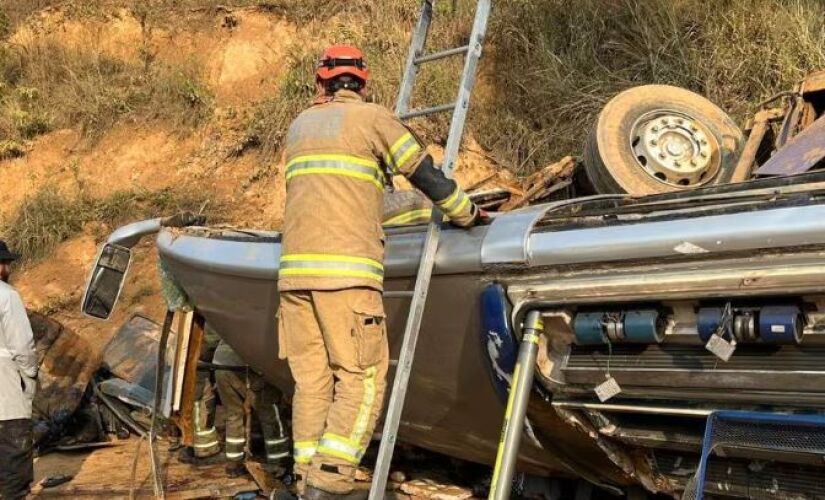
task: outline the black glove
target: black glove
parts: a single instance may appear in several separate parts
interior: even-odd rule
[[[198,226],[203,225],[206,221],[206,217],[202,215],[194,214],[191,212],[183,212],[161,219],[161,227],[179,227]]]

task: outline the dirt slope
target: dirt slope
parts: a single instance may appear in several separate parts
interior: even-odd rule
[[[219,215],[222,222],[246,227],[277,228],[283,215],[284,185],[279,153],[268,154],[256,149],[239,153],[237,145],[243,138],[246,112],[259,100],[278,90],[279,61],[304,42],[307,33],[271,13],[253,9],[219,10],[210,16],[189,17],[185,14],[155,22],[155,27],[147,30],[129,10],[102,11],[86,18],[58,9],[49,9],[32,18],[11,37],[13,44],[47,40],[71,48],[87,48],[91,42],[100,53],[135,62],[150,53],[154,61],[180,68],[197,59],[205,69],[207,83],[214,100],[211,118],[192,132],[182,131],[173,123],[155,120],[119,123],[93,142],[83,137],[79,129],[62,129],[32,139],[24,157],[0,161],[5,183],[0,184],[0,219],[9,219],[24,202],[46,186],[56,186],[63,195],[102,198],[123,190],[154,191],[173,188],[208,194],[207,198],[224,209]],[[164,307],[159,296],[156,277],[157,257],[150,242],[144,242],[135,250],[135,260],[117,312],[108,323],[84,318],[79,312],[79,303],[88,273],[94,261],[100,241],[112,228],[88,225],[82,233],[60,244],[52,256],[22,268],[13,279],[30,308],[49,314],[88,339],[91,350],[102,350],[118,326],[136,311],[161,321]],[[475,183],[490,176],[495,170],[476,143],[470,140],[456,174],[460,183]]]

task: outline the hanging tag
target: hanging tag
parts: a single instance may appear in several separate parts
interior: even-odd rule
[[[615,396],[619,394],[622,390],[617,381],[612,376],[608,375],[605,381],[597,386],[596,386],[594,390],[600,401],[603,403]]]
[[[736,344],[735,340],[729,341],[726,340],[717,333],[713,333],[705,346],[707,350],[711,352],[720,359],[726,362],[731,358],[736,348]]]

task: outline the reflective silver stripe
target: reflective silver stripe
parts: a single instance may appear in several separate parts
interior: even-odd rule
[[[281,269],[311,269],[316,268],[338,270],[354,270],[368,272],[383,276],[383,269],[371,265],[355,263],[348,263],[329,261],[281,261]]]
[[[284,436],[284,430],[282,420],[281,422],[280,412],[277,404],[273,404],[272,406],[275,414],[276,420],[278,424],[279,428],[279,432],[278,435],[280,436]]]
[[[398,173],[415,153],[422,149],[413,135],[409,133],[401,137],[392,147],[385,161],[394,173]]]
[[[226,457],[230,459],[238,458],[243,456],[244,454],[244,452],[242,451],[240,452],[233,453],[227,452],[225,453]]]
[[[208,436],[214,434],[216,434],[216,429],[213,427],[208,430],[204,431],[198,431],[195,433],[199,436]]]
[[[463,209],[470,203],[469,197],[462,191],[460,187],[457,187],[455,191],[446,199],[436,203],[444,212],[449,217],[453,217],[460,214]]]
[[[271,454],[267,454],[267,458],[270,459],[277,459],[284,458],[289,456],[289,452],[282,452],[284,453]]]
[[[317,451],[318,441],[299,441],[294,443],[294,451],[293,455],[296,462],[298,463],[305,464],[310,463]]]
[[[265,441],[267,445],[274,445],[283,443],[287,441],[287,438],[282,438],[280,439],[275,439],[267,440]]]
[[[226,438],[226,442],[229,443],[236,444],[240,443],[241,444],[245,443],[245,438],[232,438],[227,436]]]
[[[308,276],[365,278],[383,282],[384,273],[383,264],[371,259],[341,255],[321,254],[292,254],[281,256],[279,276]]]
[[[214,441],[206,443],[200,444],[194,444],[195,449],[196,448],[206,448],[215,446],[219,446],[219,442],[218,440],[214,440]]]
[[[288,182],[297,176],[316,174],[340,175],[370,182],[383,191],[384,181],[384,174],[374,161],[361,159],[356,157],[349,157],[345,155],[317,155],[296,158],[287,165],[285,177]]]
[[[358,464],[363,456],[364,451],[350,443],[344,438],[329,434],[325,434],[318,447],[318,453],[319,453],[346,460],[354,464]]]

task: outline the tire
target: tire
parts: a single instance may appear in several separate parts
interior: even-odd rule
[[[704,186],[729,182],[744,145],[744,135],[735,123],[725,112],[702,96],[681,88],[663,85],[647,85],[629,89],[612,98],[598,116],[597,122],[588,135],[583,154],[585,174],[599,194],[629,194],[637,196],[684,190]]]

